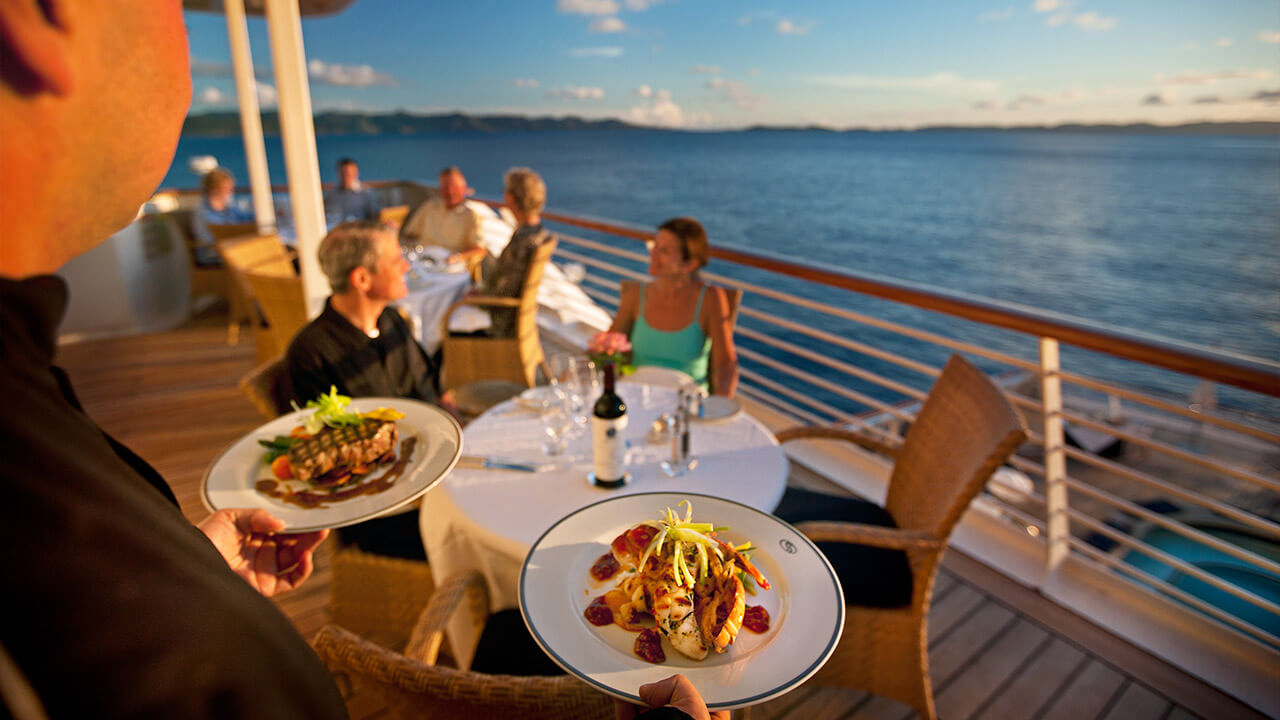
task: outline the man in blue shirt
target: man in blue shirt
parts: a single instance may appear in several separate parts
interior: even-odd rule
[[[378,220],[381,207],[372,189],[363,187],[360,182],[358,165],[352,158],[344,157],[337,164],[339,179],[339,185],[325,194],[324,200],[326,215],[340,222],[355,220]]]

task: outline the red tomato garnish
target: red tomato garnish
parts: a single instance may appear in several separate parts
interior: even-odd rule
[[[293,478],[292,469],[287,455],[281,455],[273,460],[271,464],[271,470],[274,476],[278,479],[284,480]]]

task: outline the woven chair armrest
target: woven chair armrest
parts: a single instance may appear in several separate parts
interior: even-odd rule
[[[420,615],[410,635],[404,654],[409,657],[429,665],[435,665],[443,639],[446,625],[465,600],[469,600],[467,606],[472,615],[471,622],[480,630],[487,619],[489,602],[487,586],[481,573],[473,571],[454,574],[435,590],[429,602]]]
[[[844,522],[814,522],[800,522],[794,526],[812,541],[819,542],[841,542],[865,545],[898,550],[931,550],[943,547],[945,543],[940,539],[926,532]]]
[[[865,432],[842,428],[814,426],[798,426],[779,431],[774,435],[780,444],[793,440],[810,439],[825,439],[842,440],[855,444],[868,450],[895,458],[900,447],[900,441],[895,443],[876,437]]]
[[[482,295],[474,295],[463,298],[455,303],[453,307],[464,305],[469,305],[518,308],[521,303],[520,298]]]

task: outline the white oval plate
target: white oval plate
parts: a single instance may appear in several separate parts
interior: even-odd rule
[[[219,455],[206,471],[202,483],[202,500],[211,511],[235,508],[265,508],[284,521],[288,531],[299,532],[347,526],[393,511],[417,499],[451,471],[462,452],[462,430],[450,415],[436,406],[413,400],[375,397],[353,399],[350,408],[362,412],[388,406],[405,414],[398,422],[402,440],[411,434],[418,438],[412,457],[400,478],[386,491],[370,495],[362,495],[321,507],[303,508],[260,493],[255,489],[256,480],[270,475],[269,466],[264,462],[265,450],[257,441],[287,434],[314,411],[297,411],[268,422],[232,444]],[[387,469],[374,470],[370,479],[375,479]]]
[[[732,420],[742,412],[742,406],[736,399],[715,395],[711,395],[702,399],[702,405],[700,413],[690,418],[693,422],[714,423]]]
[[[786,693],[812,676],[829,658],[841,636],[845,614],[840,582],[825,557],[806,537],[778,518],[732,501],[690,493],[646,493],[613,498],[582,508],[559,521],[535,542],[524,562],[519,583],[521,613],[536,642],[561,668],[614,697],[639,704],[638,687],[681,672],[690,678],[711,710],[732,709],[761,703]],[[663,639],[666,662],[652,665],[633,654],[635,635],[615,625],[595,627],[582,614],[592,600],[615,585],[617,577],[599,584],[590,577],[589,570],[618,534],[642,520],[657,519],[668,506],[674,510],[685,498],[693,502],[694,520],[730,526],[719,536],[735,544],[751,540],[758,548],[752,559],[771,584],[771,589],[747,596],[747,605],[763,605],[771,617],[771,628],[760,636],[744,628],[728,651],[697,662],[679,654]]]

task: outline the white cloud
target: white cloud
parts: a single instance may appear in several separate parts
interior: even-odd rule
[[[618,3],[613,0],[557,0],[557,8],[558,12],[569,14],[596,15],[616,15],[620,9]]]
[[[978,18],[980,22],[998,22],[1007,20],[1014,16],[1014,7],[1010,6],[1002,10],[994,11],[989,11],[981,13]]]
[[[1234,43],[1234,39],[1227,37],[1221,37],[1214,43],[1218,47],[1231,47]]]
[[[897,89],[930,90],[961,92],[992,92],[998,88],[998,84],[989,80],[965,78],[953,72],[944,71],[925,76],[892,76],[836,75],[814,76],[807,79],[809,83],[814,84],[855,89]]]
[[[1070,18],[1070,14],[1064,12],[1062,13],[1058,13],[1049,17],[1045,21],[1046,26],[1055,27],[1065,24]]]
[[[1073,19],[1074,24],[1085,30],[1094,31],[1105,31],[1114,28],[1116,22],[1114,18],[1110,18],[1104,17],[1093,11],[1089,11],[1076,16]]]
[[[620,47],[592,47],[588,48],[581,48],[569,50],[568,54],[575,57],[604,57],[611,58],[623,55],[623,49]]]
[[[1160,74],[1153,79],[1157,83],[1168,85],[1195,85],[1212,84],[1224,81],[1246,79],[1264,80],[1270,78],[1273,74],[1268,70],[1260,68],[1255,70],[1239,69],[1230,71],[1208,72],[1186,71],[1173,75]]]
[[[639,12],[647,9],[650,7],[661,4],[662,0],[625,0],[625,4],[628,10]]]
[[[693,127],[709,125],[712,117],[705,113],[687,113],[672,100],[671,93],[665,89],[659,89],[646,96],[646,102],[629,110],[625,119],[636,124],[652,126],[679,128]],[[648,90],[648,85],[642,87]]]
[[[350,66],[326,63],[318,59],[313,59],[308,62],[308,73],[312,82],[349,87],[366,87],[375,85],[390,86],[394,87],[398,85],[397,81],[390,75],[377,71],[369,65]]]
[[[1050,12],[1066,7],[1068,3],[1063,0],[1035,0],[1032,6],[1035,12],[1042,13]]]
[[[647,85],[641,85],[633,91],[633,95],[643,98],[647,98],[653,95],[652,89]]]
[[[538,81],[533,78],[517,78],[511,83],[518,88],[538,88]]]
[[[201,91],[196,98],[197,104],[221,104],[225,98],[223,94],[218,88],[210,86]]]
[[[278,101],[278,93],[275,87],[267,83],[260,82],[256,82],[256,92],[259,104],[262,108],[276,105]]]
[[[1280,43],[1280,31],[1260,31],[1256,37],[1262,42],[1275,44]]]
[[[603,99],[604,95],[603,89],[598,87],[586,87],[568,85],[550,89],[548,92],[549,97],[578,99],[583,100],[596,100]]]
[[[593,33],[616,33],[626,31],[626,24],[621,20],[616,17],[603,17],[592,21],[587,30]]]
[[[785,18],[778,21],[775,27],[775,31],[780,34],[789,35],[804,35],[808,33],[812,27],[812,24],[798,25]]]
[[[721,99],[732,103],[742,110],[756,110],[764,104],[764,97],[753,93],[744,83],[724,79],[719,77],[713,77],[706,84],[707,89],[716,90]]]
[[[691,67],[690,72],[694,74],[720,74],[722,70],[719,66],[709,65],[700,65],[702,64]]]

